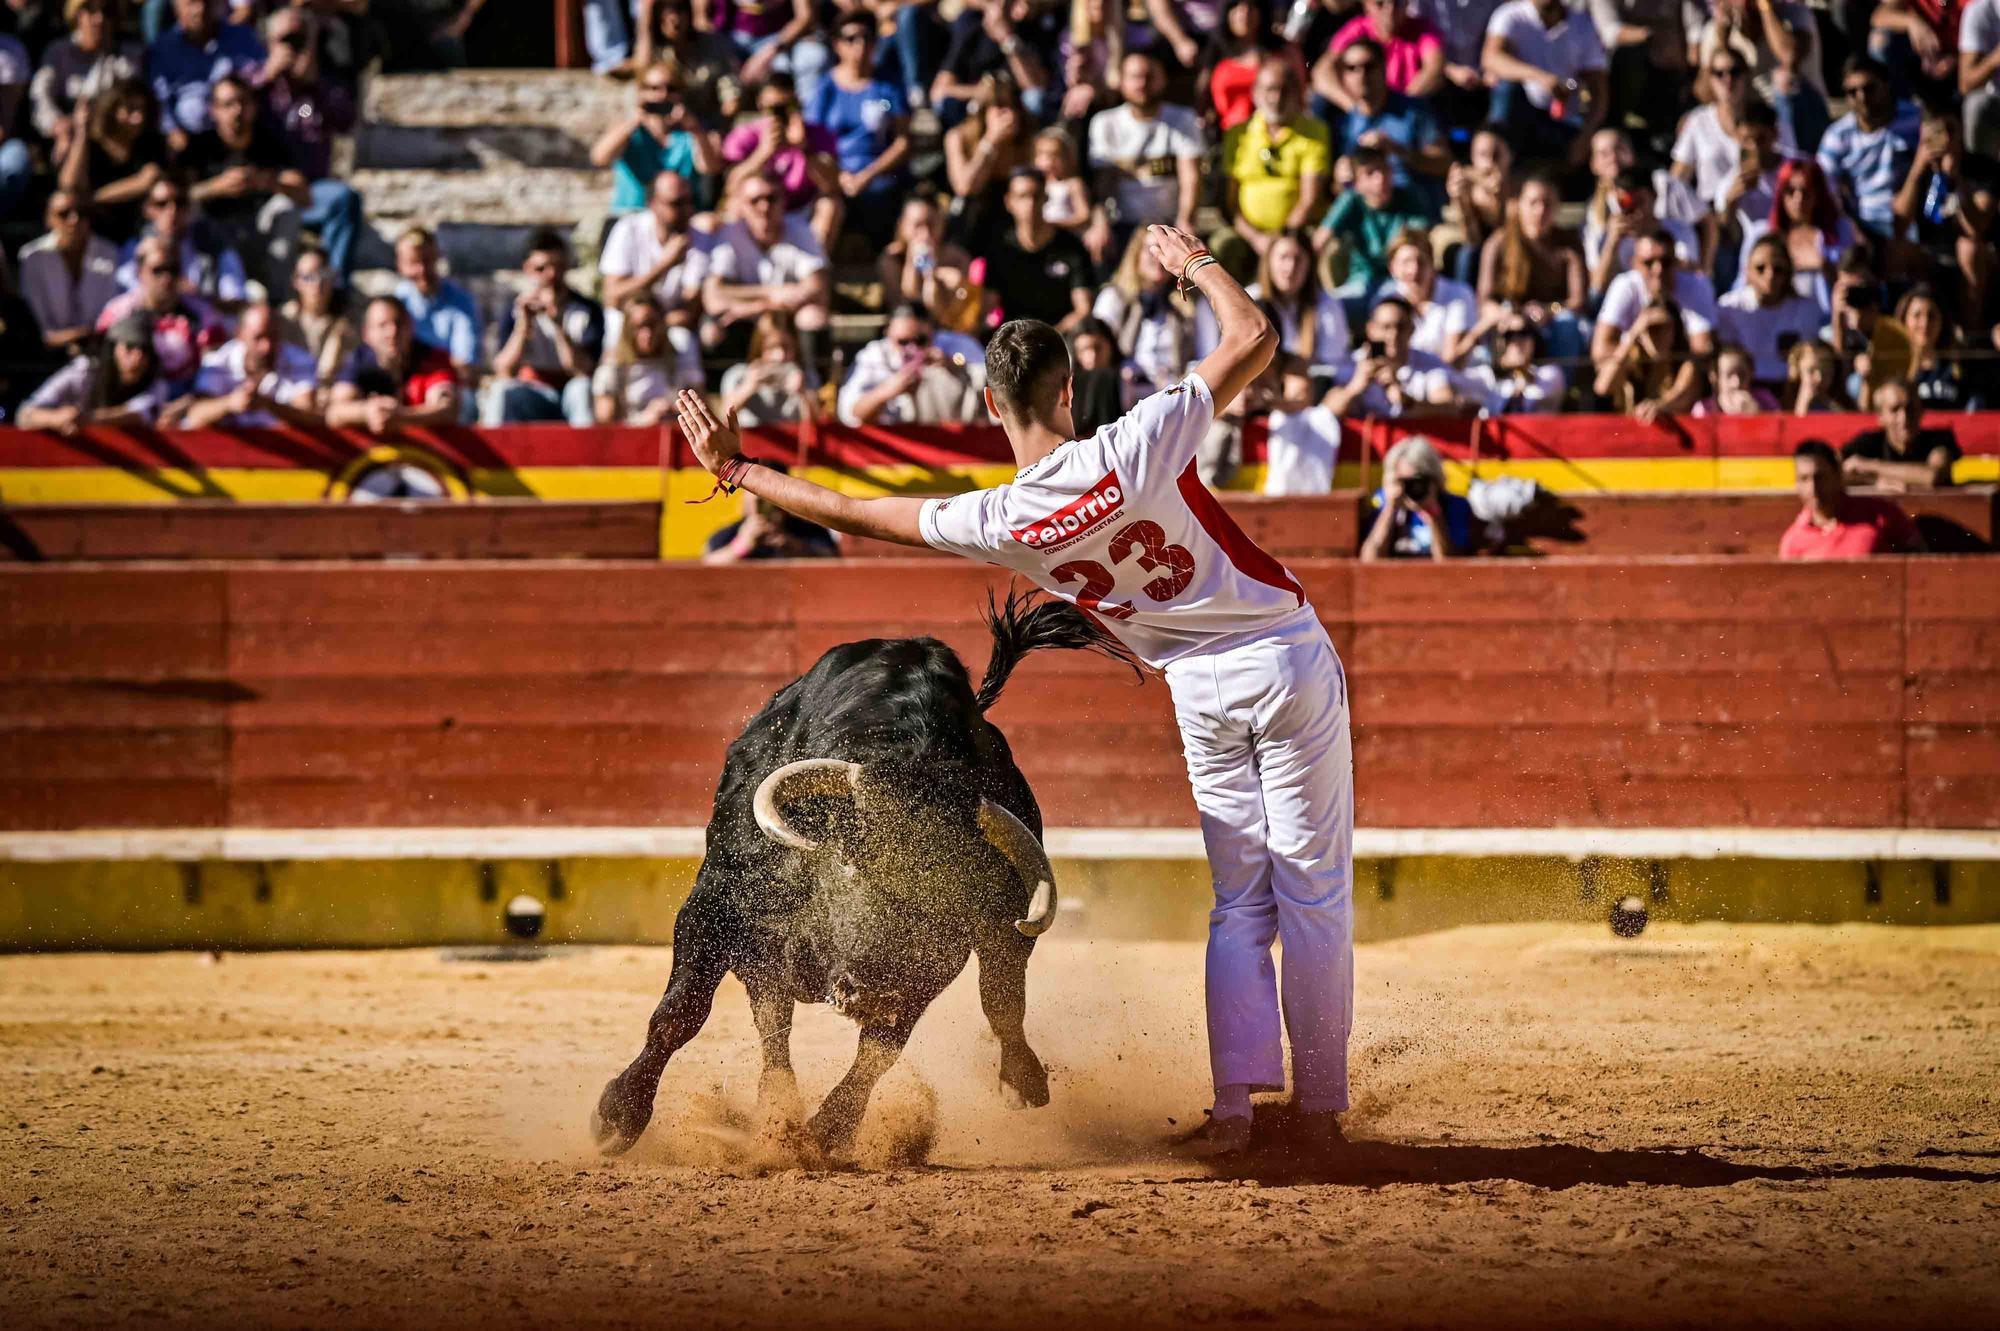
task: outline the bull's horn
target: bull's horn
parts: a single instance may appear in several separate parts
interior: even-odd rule
[[[1015,927],[1024,935],[1032,938],[1046,932],[1056,919],[1057,897],[1052,867],[1042,846],[1029,829],[1013,814],[990,799],[982,799],[978,820],[983,837],[1007,858],[1023,882],[1033,884],[1028,916],[1015,922]]]
[[[785,819],[781,808],[800,796],[844,794],[852,790],[861,770],[858,764],[830,759],[806,759],[785,765],[770,773],[759,786],[752,801],[756,824],[768,837],[785,845],[808,852],[819,844],[794,830]]]

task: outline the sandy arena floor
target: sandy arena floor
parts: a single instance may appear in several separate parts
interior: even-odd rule
[[[1051,940],[1035,961],[1030,1032],[1057,1079],[1050,1109],[1010,1112],[992,1081],[997,1055],[965,978],[931,1011],[864,1128],[862,1170],[810,1174],[758,1164],[740,1125],[756,1084],[752,1029],[740,988],[726,984],[707,1030],[667,1072],[659,1119],[632,1156],[605,1164],[587,1147],[586,1112],[603,1080],[629,1058],[668,968],[664,951],[599,949],[528,965],[448,962],[435,953],[0,958],[0,1325],[938,1325],[1310,1324],[1320,1326],[2000,1325],[2000,929],[1663,928],[1627,944],[1596,928],[1541,926],[1463,930],[1361,949],[1352,1158],[1308,1178],[1269,1164],[1232,1179],[1165,1157],[1160,1143],[1203,1104],[1198,948]],[[795,1045],[808,1095],[831,1084],[852,1048],[852,1027],[803,1009]],[[907,1164],[934,1128],[928,1165]]]

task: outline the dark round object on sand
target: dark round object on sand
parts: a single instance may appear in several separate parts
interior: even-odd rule
[[[531,940],[538,937],[542,930],[546,914],[545,906],[536,898],[524,893],[516,896],[507,903],[504,914],[504,923],[509,933],[518,939]]]
[[[1646,903],[1637,895],[1628,895],[1617,901],[1612,908],[1610,915],[1610,926],[1615,935],[1622,938],[1638,937],[1646,928],[1649,917]]]

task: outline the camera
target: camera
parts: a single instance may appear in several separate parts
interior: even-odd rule
[[[1388,353],[1386,343],[1377,339],[1367,339],[1364,344],[1364,349],[1367,356],[1373,359],[1382,359],[1387,357]]]
[[[1420,503],[1430,496],[1431,479],[1427,476],[1416,476],[1402,480],[1401,487],[1403,495],[1413,502]]]

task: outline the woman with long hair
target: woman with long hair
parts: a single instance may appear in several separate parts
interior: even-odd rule
[[[1787,354],[1788,375],[1780,405],[1785,412],[1799,416],[1852,410],[1842,391],[1840,369],[1832,348],[1817,338],[1796,342]]]
[[[69,34],[49,45],[28,87],[33,126],[52,143],[52,160],[59,166],[66,160],[76,134],[84,131],[83,121],[93,98],[119,80],[138,78],[144,71],[145,52],[136,42],[121,39],[116,30],[117,16],[110,12],[114,0],[66,0],[63,10]]]
[[[1958,354],[1962,347],[1958,330],[1935,289],[1925,283],[1912,287],[1895,306],[1894,317],[1909,333],[1914,351],[1909,378],[1915,395],[1927,408],[1949,411],[1977,411],[1984,405],[1981,397],[1970,389],[1962,376]]]
[[[324,251],[315,246],[305,246],[294,261],[291,278],[294,295],[280,310],[287,340],[305,348],[315,361],[319,392],[328,392],[351,352],[359,345],[359,333],[348,311],[347,293]]]
[[[1462,284],[1476,286],[1484,244],[1501,229],[1514,196],[1514,155],[1510,144],[1498,130],[1490,126],[1477,129],[1470,140],[1468,162],[1450,166],[1445,185],[1447,198],[1443,225],[1433,230],[1433,239],[1442,249],[1436,257],[1441,265],[1446,263],[1449,251],[1452,275]]]
[[[133,238],[144,224],[143,202],[149,190],[163,174],[169,151],[157,127],[158,116],[153,94],[144,82],[135,78],[113,82],[90,105],[85,133],[73,136],[60,171],[60,187],[90,202],[95,232],[121,245]]]
[[[1767,234],[1781,239],[1792,262],[1795,287],[1799,293],[1816,301],[1823,314],[1831,311],[1833,273],[1841,257],[1860,243],[1856,229],[1843,212],[1822,168],[1812,159],[1788,159],[1779,167],[1771,212],[1767,219],[1745,228],[1741,251],[1744,262],[1757,242]]]
[[[23,429],[51,431],[67,435],[89,425],[151,425],[158,422],[166,402],[166,384],[161,380],[150,321],[141,315],[128,315],[111,326],[102,349],[92,355],[75,357],[36,390],[21,406],[16,423]]]
[[[944,135],[947,176],[956,202],[952,234],[975,251],[982,250],[990,229],[1005,215],[1000,205],[1006,182],[1013,170],[1032,161],[1036,128],[1011,74],[1000,71],[980,79],[965,120]]]
[[[703,375],[697,359],[682,354],[674,345],[663,306],[650,290],[629,295],[620,306],[621,320],[619,338],[592,374],[591,390],[594,420],[600,425],[654,426],[667,417],[679,389],[703,387]]]
[[[909,198],[903,205],[892,240],[878,262],[887,308],[905,302],[919,305],[930,311],[940,326],[963,332],[975,329],[982,304],[982,289],[970,279],[973,260],[964,248],[945,237],[943,218],[936,203],[922,196]]]
[[[1473,289],[1437,273],[1430,235],[1422,229],[1406,228],[1392,238],[1388,252],[1389,280],[1375,292],[1377,298],[1393,293],[1411,304],[1416,323],[1411,342],[1412,348],[1434,355],[1454,366],[1473,348],[1483,330],[1479,328],[1479,303]]]
[[[1133,234],[1110,284],[1099,294],[1092,313],[1111,328],[1137,393],[1141,397],[1178,382],[1194,358],[1194,321],[1184,305],[1174,299],[1175,278],[1165,270],[1148,245],[1144,229]]]
[[[1567,242],[1555,223],[1559,197],[1554,180],[1539,174],[1525,180],[1499,232],[1488,239],[1481,254],[1477,294],[1482,302],[1520,310],[1541,333],[1550,356],[1563,360],[1580,357],[1586,349],[1577,316],[1587,296],[1583,259],[1577,247]]]
[[[1665,300],[1646,309],[1632,328],[1628,353],[1600,365],[1594,384],[1596,394],[1608,402],[1610,410],[1633,416],[1646,424],[1693,407],[1700,372],[1691,354],[1683,314],[1676,303]]]
[[[766,424],[799,423],[818,420],[817,385],[800,359],[797,335],[788,317],[769,311],[756,321],[747,360],[728,369],[720,385],[724,413],[736,412],[741,424],[753,427]]]
[[[1276,235],[1260,259],[1255,280],[1245,288],[1279,330],[1281,353],[1296,358],[1311,373],[1325,378],[1348,358],[1352,348],[1352,336],[1342,299],[1322,288],[1309,233],[1293,229]],[[1197,302],[1194,356],[1205,356],[1217,343],[1220,333],[1206,302]]]

